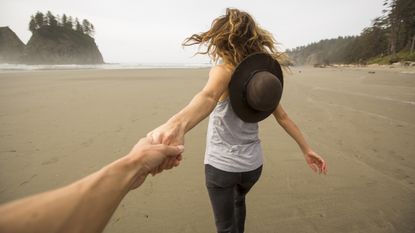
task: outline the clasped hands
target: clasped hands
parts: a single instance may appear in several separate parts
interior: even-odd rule
[[[147,140],[152,142],[152,144],[160,144],[169,145],[173,146],[184,145],[184,133],[185,135],[184,129],[177,124],[172,123],[168,122],[164,124],[153,130],[147,134]],[[150,171],[153,176],[160,173],[164,170],[170,169],[179,165],[182,159],[182,152],[174,156],[169,156],[164,158],[163,162],[159,163],[161,164]]]

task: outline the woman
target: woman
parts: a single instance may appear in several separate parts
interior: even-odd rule
[[[209,122],[205,158],[205,168],[206,184],[214,213],[217,232],[243,232],[246,212],[245,207],[245,196],[259,178],[262,170],[262,153],[258,136],[258,128],[257,123],[249,123],[237,118],[230,105],[228,87],[235,67],[248,55],[260,52],[268,54],[281,63],[285,62],[284,54],[277,52],[276,43],[271,34],[258,26],[249,14],[235,9],[227,9],[226,14],[214,20],[211,27],[208,31],[199,34],[195,34],[185,40],[184,45],[207,45],[207,50],[199,53],[209,55],[218,64],[211,68],[208,81],[205,86],[192,100],[188,105],[162,125],[148,134],[155,142],[178,145],[183,144],[185,134],[211,113]],[[310,168],[317,172],[326,174],[327,166],[324,160],[310,148],[299,129],[286,113],[280,103],[273,112],[275,119],[298,144]],[[174,159],[167,160],[157,169],[152,172],[157,173],[164,169],[179,165],[181,154]],[[236,146],[234,151],[233,143],[237,144],[252,143],[250,153]],[[218,149],[220,145],[226,145],[232,147],[232,152],[228,148]],[[222,134],[213,134],[217,131],[221,130]],[[216,150],[211,149],[216,146]],[[251,140],[247,141],[248,136]],[[247,128],[251,129],[243,131]]]

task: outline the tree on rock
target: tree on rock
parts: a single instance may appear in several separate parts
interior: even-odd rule
[[[85,18],[82,22],[83,30],[84,28],[84,33],[88,35],[91,35],[92,30],[91,27],[91,23],[86,19]]]
[[[67,18],[66,14],[63,14],[61,21],[62,26],[63,26],[64,28],[67,23]]]
[[[31,19],[29,23],[29,30],[33,33],[37,28],[36,29],[36,24],[34,16],[31,16]]]
[[[32,14],[29,24],[29,30],[33,33],[38,30],[44,27],[48,27],[48,31],[52,32],[57,30],[58,28],[68,30],[74,31],[80,34],[87,35],[93,37],[95,30],[94,25],[86,19],[82,20],[82,22],[77,18],[63,14],[61,18],[59,15],[54,15],[51,11],[47,11],[46,15],[39,11],[33,16]]]
[[[44,14],[38,11],[35,15],[34,20],[35,20],[36,28],[40,28],[44,26],[45,25],[46,25]]]
[[[52,27],[56,27],[58,26],[58,22],[56,18],[51,12],[52,11],[48,11],[46,15],[47,21],[49,26],[50,25]]]
[[[83,28],[78,19],[77,17],[75,20],[75,28],[77,32],[84,33],[84,32]]]

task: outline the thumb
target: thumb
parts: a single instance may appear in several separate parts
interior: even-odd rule
[[[170,157],[176,156],[184,152],[184,146],[182,145],[172,146],[168,145],[160,144],[160,152],[165,155],[165,156]]]

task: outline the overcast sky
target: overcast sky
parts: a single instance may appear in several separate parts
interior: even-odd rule
[[[192,57],[195,49],[182,48],[181,43],[186,37],[192,34],[208,30],[213,19],[225,13],[226,7],[235,7],[250,13],[262,27],[272,32],[279,43],[282,50],[308,44],[323,39],[349,35],[358,35],[362,29],[371,25],[371,20],[382,14],[382,0],[263,0],[207,0],[203,1],[189,0],[152,0],[148,1],[138,0],[35,0],[0,0],[0,26],[8,26],[26,43],[32,34],[28,29],[28,23],[31,15],[38,11],[45,12],[49,10],[56,15],[65,13],[71,16],[90,20],[96,28],[96,42],[106,62],[139,63],[192,63],[209,62],[208,58],[200,55]]]

